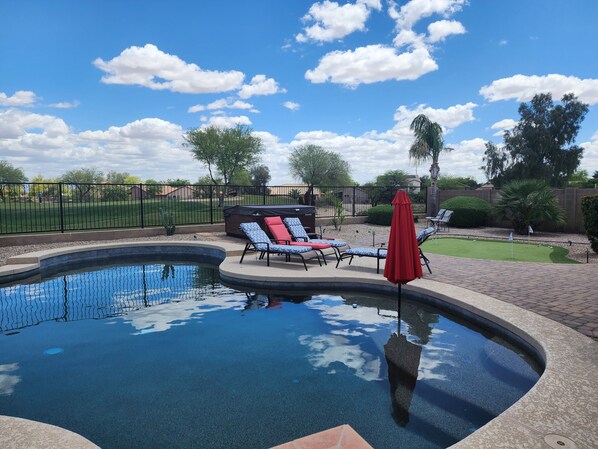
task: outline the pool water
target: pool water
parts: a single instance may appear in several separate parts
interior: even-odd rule
[[[347,422],[375,448],[445,448],[470,434],[517,401],[538,380],[541,370],[529,355],[493,333],[427,305],[406,300],[402,303],[400,331],[397,326],[396,302],[387,297],[353,293],[298,294],[278,295],[241,292],[221,285],[215,268],[191,264],[150,263],[60,274],[36,283],[14,285],[0,289],[0,413],[54,424],[79,433],[103,448],[266,448]]]

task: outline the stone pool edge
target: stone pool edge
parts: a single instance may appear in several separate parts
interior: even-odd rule
[[[566,326],[497,299],[459,287],[428,280],[422,278],[404,287],[412,296],[433,298],[503,328],[531,346],[544,361],[545,371],[535,386],[516,403],[496,418],[466,438],[450,447],[460,449],[506,447],[548,448],[553,447],[588,449],[598,447],[598,382],[592,374],[598,372],[598,343]],[[174,255],[178,249],[194,248],[198,254],[214,255],[219,254],[222,261],[219,268],[223,281],[257,287],[267,285],[273,288],[324,288],[341,290],[347,286],[375,291],[387,292],[396,287],[375,273],[374,264],[365,258],[355,265],[334,269],[334,263],[320,268],[311,261],[307,273],[301,265],[273,261],[268,269],[263,261],[250,256],[241,265],[238,260],[244,246],[230,242],[150,241],[84,245],[35,252],[11,258],[5,266],[0,266],[0,284],[37,274],[44,262],[60,256],[73,257],[78,253],[92,255],[96,252],[138,248],[171,248]],[[50,433],[32,421],[30,427],[18,425],[18,435],[13,436],[27,446],[28,437],[33,441]],[[20,418],[2,417],[0,429],[0,442],[5,441],[7,420]],[[61,441],[61,447],[70,448],[88,447],[97,448],[92,442],[87,447],[78,442],[71,446]],[[22,435],[26,428],[31,434]]]

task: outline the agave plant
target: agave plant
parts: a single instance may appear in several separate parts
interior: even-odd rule
[[[556,197],[550,188],[544,182],[536,180],[526,180],[524,181],[514,181],[507,184],[501,189],[499,198],[494,207],[494,212],[502,219],[509,220],[512,224],[515,231],[519,234],[526,234],[528,230],[528,226],[536,227],[544,223],[565,224],[565,215],[563,210],[559,205]]]

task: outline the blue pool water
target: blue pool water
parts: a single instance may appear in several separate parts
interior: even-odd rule
[[[0,413],[54,424],[81,434],[103,448],[266,448],[347,422],[375,448],[443,448],[462,439],[517,401],[538,380],[540,370],[529,355],[496,335],[432,307],[407,300],[403,301],[401,327],[398,331],[395,302],[386,297],[352,293],[270,295],[240,292],[222,285],[214,268],[190,264],[151,263],[61,274],[36,283],[24,283],[0,289]]]

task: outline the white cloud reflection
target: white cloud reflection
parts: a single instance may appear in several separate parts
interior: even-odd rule
[[[16,371],[19,367],[18,363],[14,363],[10,364],[4,364],[0,365],[0,396],[4,395],[5,396],[10,395],[14,392],[14,388],[20,381],[22,377],[12,374],[6,374]]]

